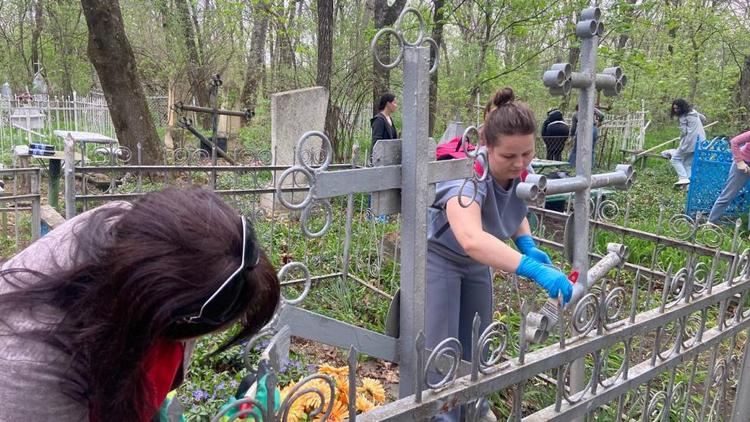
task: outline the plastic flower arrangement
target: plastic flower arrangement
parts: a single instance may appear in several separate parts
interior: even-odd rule
[[[327,418],[326,422],[338,422],[348,419],[349,393],[349,370],[347,366],[337,368],[329,365],[321,365],[318,369],[318,373],[330,376],[335,382],[334,402],[331,414]],[[370,378],[362,378],[360,386],[356,386],[356,409],[358,414],[366,412],[385,402],[386,397],[384,387],[379,381]],[[320,394],[309,392],[297,398],[291,405],[288,412],[287,421],[294,422],[323,421],[323,413],[313,416],[309,415],[322,404]],[[331,399],[330,394],[330,387],[323,379],[313,379],[302,386],[302,390],[317,390],[322,394],[326,404],[324,408],[328,408]],[[291,382],[286,386],[282,388],[280,393],[282,402],[301,379],[296,382]]]

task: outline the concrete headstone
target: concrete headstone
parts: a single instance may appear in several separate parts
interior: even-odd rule
[[[297,142],[301,135],[308,131],[324,131],[325,118],[329,95],[328,91],[323,87],[313,87],[273,94],[271,98],[271,114],[272,118],[271,129],[272,157],[275,165],[294,165],[294,150]],[[315,147],[315,140],[308,147]],[[320,141],[317,141],[317,148],[320,149]]]
[[[442,135],[438,143],[441,144],[449,142],[452,139],[456,137],[462,136],[465,128],[462,122],[458,121],[454,121],[449,123],[445,131]]]
[[[328,91],[323,87],[312,87],[308,88],[276,93],[271,95],[271,142],[272,160],[275,165],[288,166],[295,165],[295,150],[297,141],[306,131],[324,131],[325,119],[329,96]],[[313,166],[318,164],[316,160],[321,154],[321,147],[322,141],[318,138],[313,138],[306,145],[302,155],[305,162]],[[285,186],[291,186],[294,178],[289,176],[284,182]],[[275,172],[274,187],[281,172]],[[289,198],[294,202],[300,201],[296,198]],[[263,201],[269,206],[268,201]],[[285,207],[276,207],[277,209]]]

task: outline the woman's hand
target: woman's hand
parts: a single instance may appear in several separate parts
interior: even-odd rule
[[[516,271],[517,274],[531,279],[546,290],[550,298],[556,299],[561,292],[563,296],[563,305],[567,303],[571,298],[573,291],[573,285],[562,272],[554,267],[540,263],[526,255],[523,255]]]
[[[552,264],[552,262],[548,255],[537,247],[531,235],[522,235],[515,238],[515,243],[521,253],[528,256],[533,259],[543,264]]]

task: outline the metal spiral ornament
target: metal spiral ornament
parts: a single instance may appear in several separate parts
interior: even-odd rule
[[[311,288],[311,284],[312,282],[310,272],[307,266],[300,262],[290,262],[281,268],[278,273],[278,278],[282,283],[287,274],[293,270],[300,270],[303,272],[305,281],[303,292],[297,297],[293,299],[288,299],[282,294],[282,302],[291,305],[298,305],[306,298]]]
[[[620,214],[620,207],[615,201],[611,200],[605,200],[598,203],[597,214],[598,219],[605,222],[612,223],[616,221]]]
[[[678,239],[683,240],[687,240],[693,235],[694,227],[694,220],[690,216],[683,214],[676,214],[669,219],[668,223],[668,227],[672,234]]]
[[[605,317],[604,321],[605,325],[605,329],[609,329],[611,324],[620,321],[623,317],[626,311],[625,305],[628,297],[628,294],[624,288],[618,286],[611,290],[607,295],[604,301]]]
[[[432,74],[437,70],[439,63],[439,49],[437,43],[431,38],[426,35],[426,29],[425,22],[419,11],[412,7],[405,7],[399,16],[393,28],[387,27],[380,29],[373,38],[371,44],[371,50],[375,59],[379,66],[385,69],[392,69],[399,65],[403,59],[405,47],[417,47],[426,44],[435,51],[435,62],[428,72]],[[388,35],[393,36],[396,40],[398,45],[396,48],[398,53],[395,59],[389,63],[384,63],[379,56],[377,46],[380,39]],[[419,29],[416,40],[410,42],[405,36],[405,29],[403,28],[406,17],[411,14],[415,16],[419,25]]]
[[[720,227],[714,224],[706,223],[708,224],[703,224],[698,227],[695,236],[696,243],[702,244],[710,248],[720,248],[725,238],[724,230]]]
[[[276,188],[277,199],[287,208],[293,210],[303,210],[302,221],[302,231],[308,237],[320,237],[326,234],[332,225],[333,219],[333,211],[328,201],[318,201],[322,206],[326,214],[325,223],[319,231],[313,233],[309,228],[308,221],[312,212],[309,207],[314,206],[312,192],[315,185],[316,174],[327,170],[332,161],[333,155],[332,145],[329,139],[324,133],[317,131],[309,131],[302,135],[297,143],[295,151],[296,160],[298,164],[287,169],[280,176]],[[297,203],[293,203],[286,199],[283,193],[282,188],[286,179],[291,175],[295,184],[297,184],[297,178],[300,174],[304,176],[309,184],[309,188],[303,200]],[[321,155],[315,160],[306,159],[305,152],[310,149],[306,145],[314,138],[320,138],[322,142]]]
[[[309,413],[311,420],[315,420],[320,415],[320,420],[327,421],[333,409],[336,387],[335,382],[332,378],[324,374],[314,374],[304,378],[292,387],[287,396],[282,402],[278,411],[278,415],[282,421],[288,420],[290,410],[295,402],[304,396],[312,394],[318,396],[319,402],[313,411]],[[320,389],[311,387],[304,386],[316,380],[322,380],[328,388],[328,399],[326,402],[326,395]]]
[[[479,352],[479,371],[486,375],[497,371],[503,368],[499,364],[507,347],[509,332],[508,328],[504,323],[496,321],[489,325],[483,332],[479,338],[477,344],[473,346],[478,348]],[[493,342],[500,342],[497,346],[493,347]],[[489,353],[484,353],[485,349]]]
[[[423,374],[424,385],[434,390],[439,390],[450,386],[454,381],[462,356],[462,346],[459,340],[455,338],[447,338],[437,345],[427,359],[425,366],[425,370]],[[437,364],[440,359],[448,359],[451,363],[450,369],[444,374],[442,379],[437,382],[431,382],[429,378],[429,373],[439,373]]]
[[[572,315],[571,322],[576,332],[583,336],[590,332],[595,326],[598,318],[599,304],[598,298],[596,293],[592,292],[585,295],[577,302]]]
[[[599,365],[600,370],[598,384],[605,388],[608,388],[616,384],[624,372],[628,357],[624,357],[622,362],[615,373],[615,374],[608,377],[606,375],[610,354],[612,348],[608,348],[601,350],[601,357]],[[623,351],[622,355],[624,355],[627,348],[623,345],[622,347]],[[607,378],[612,378],[614,381],[608,381]]]
[[[472,145],[471,140],[473,134],[477,139],[476,145],[479,145],[479,132],[477,128],[473,126],[469,126],[465,130],[462,136],[462,140],[461,144],[464,152],[469,160],[472,167],[472,176],[464,180],[459,190],[458,197],[458,202],[461,207],[466,208],[472,204],[476,198],[478,189],[480,183],[485,181],[489,174],[489,162],[486,148],[476,148],[470,151],[469,146]],[[470,182],[472,186],[472,195],[470,201],[465,202],[463,198],[468,197],[464,193],[465,188]],[[482,174],[477,175],[474,164],[478,161],[483,170]]]

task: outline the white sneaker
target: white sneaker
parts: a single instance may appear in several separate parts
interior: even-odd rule
[[[679,178],[679,179],[675,184],[674,182],[674,186],[680,186],[687,185],[690,183],[690,179],[686,178]]]
[[[497,418],[494,413],[490,410],[487,412],[479,418],[478,422],[497,422]]]

